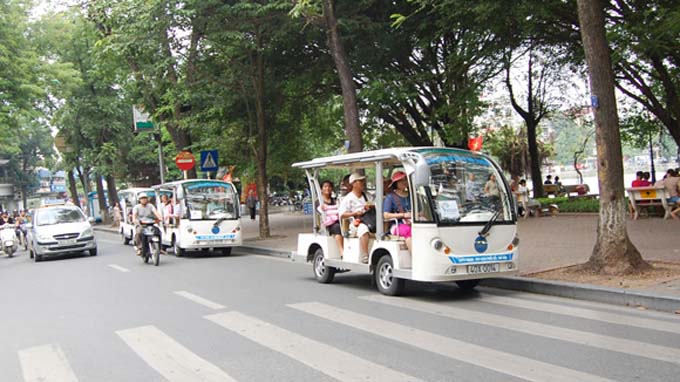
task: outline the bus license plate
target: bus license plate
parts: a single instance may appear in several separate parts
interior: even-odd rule
[[[488,273],[499,272],[500,267],[500,263],[493,263],[489,264],[467,265],[467,272],[470,274]]]

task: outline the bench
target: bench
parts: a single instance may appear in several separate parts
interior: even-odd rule
[[[663,187],[657,187],[652,186],[648,187],[640,187],[626,188],[629,199],[634,212],[633,220],[638,220],[641,209],[647,207],[653,207],[662,206],[665,212],[664,219],[668,219],[671,215],[672,208],[675,204],[668,201],[669,195],[668,191]]]
[[[553,195],[554,196],[560,196],[561,192],[560,187],[559,185],[551,184],[544,184],[543,187],[544,194],[547,196]]]
[[[517,205],[522,207],[525,211],[523,218],[525,219],[532,215],[539,217],[542,215],[550,214],[551,216],[555,216],[559,213],[559,209],[557,205],[553,204],[548,205],[547,207],[543,207],[540,202],[539,202],[534,199],[530,199],[528,195],[528,191],[521,192],[515,193],[517,200]]]

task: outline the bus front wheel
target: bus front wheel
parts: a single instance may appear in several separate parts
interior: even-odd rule
[[[456,281],[457,286],[461,289],[465,291],[470,291],[472,290],[479,284],[480,280],[478,279],[469,279],[471,280],[466,280]]]
[[[388,255],[384,255],[379,259],[374,272],[375,282],[380,293],[392,296],[397,296],[403,293],[405,285],[405,280],[394,276],[394,268],[392,258]]]
[[[333,280],[335,275],[336,269],[333,267],[326,266],[324,257],[323,250],[319,248],[316,251],[313,258],[313,267],[314,275],[316,279],[319,283],[331,283]]]

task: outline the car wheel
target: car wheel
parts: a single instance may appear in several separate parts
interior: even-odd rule
[[[313,258],[313,269],[314,275],[316,279],[319,283],[331,283],[333,280],[335,275],[336,269],[333,267],[326,266],[324,257],[323,250],[319,248],[316,251]]]
[[[97,256],[97,253],[98,251],[96,247],[94,248],[89,250],[90,257],[91,256]]]
[[[478,279],[472,279],[470,280],[466,280],[456,281],[457,286],[461,289],[465,291],[470,291],[472,290],[479,284],[480,280]]]
[[[123,240],[123,244],[125,245],[129,245],[130,241],[130,238],[126,237],[124,233],[125,232],[121,232],[121,235]]]
[[[388,255],[384,255],[379,260],[374,271],[375,282],[379,292],[386,295],[395,296],[402,294],[405,284],[405,280],[394,276],[394,268],[392,258]]]
[[[232,250],[232,248],[231,247],[221,248],[221,252],[223,256],[229,256],[231,254]]]
[[[35,262],[39,262],[42,261],[42,255],[40,255],[36,253],[35,255],[34,253],[34,260]]]

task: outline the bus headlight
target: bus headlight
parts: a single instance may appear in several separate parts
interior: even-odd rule
[[[431,241],[432,248],[433,247],[435,250],[440,251],[443,247],[444,245],[441,239],[436,238]]]
[[[518,235],[516,234],[513,239],[512,241],[512,245],[516,247],[519,244],[520,240]]]

